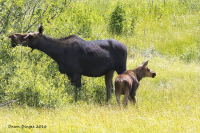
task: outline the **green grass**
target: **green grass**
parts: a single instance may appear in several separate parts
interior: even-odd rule
[[[88,104],[84,102],[81,102],[63,105],[54,109],[50,108],[36,108],[25,106],[13,106],[0,108],[0,113],[1,117],[0,126],[1,131],[12,132],[153,132],[200,132],[199,119],[200,121],[200,104],[199,99],[200,95],[199,91],[200,85],[199,86],[200,76],[200,68],[199,64],[194,62],[188,64],[178,60],[168,60],[158,57],[151,57],[149,63],[149,67],[157,73],[157,75],[154,79],[148,78],[141,80],[139,88],[136,94],[137,102],[135,106],[130,105],[129,107],[121,109],[117,106],[114,93],[109,106],[105,105],[100,105],[97,103],[92,103]],[[141,63],[146,58],[138,56],[136,59],[128,59],[128,69],[133,68]],[[19,126],[23,125],[30,126],[42,125],[47,127],[43,129],[33,128],[34,129],[22,128],[8,128],[9,125],[15,126]],[[94,84],[94,81],[89,81]]]
[[[153,132],[151,133],[160,132],[166,132],[164,133],[173,132],[199,132],[199,111],[193,109],[193,112],[188,106],[184,111],[171,108],[151,111],[147,109],[139,108],[137,109],[131,106],[125,109],[120,109],[116,107],[111,107],[88,105],[71,105],[73,106],[67,105],[66,107],[60,108],[54,110],[48,109],[44,109],[26,108],[16,107],[13,109],[1,109],[3,116],[2,118],[4,122],[1,122],[1,131],[4,132]],[[29,126],[34,126],[35,128],[8,128],[9,125],[16,126],[20,126],[24,125]],[[37,124],[38,125],[42,125],[47,127],[45,128],[36,128]]]

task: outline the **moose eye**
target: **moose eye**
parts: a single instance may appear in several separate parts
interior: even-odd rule
[[[33,35],[29,35],[29,38],[33,38]]]
[[[150,70],[151,69],[147,69],[148,73]]]

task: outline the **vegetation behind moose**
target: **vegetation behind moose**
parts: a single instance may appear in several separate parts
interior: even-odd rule
[[[126,71],[122,74],[117,76],[115,80],[115,91],[116,99],[119,106],[120,104],[120,98],[121,94],[123,94],[125,95],[123,101],[124,105],[127,105],[128,103],[128,97],[135,105],[136,101],[135,96],[136,95],[136,91],[139,86],[139,82],[142,78],[146,77],[150,77],[154,78],[156,75],[156,73],[155,72],[151,70],[147,67],[148,61],[144,61],[141,65],[132,70],[128,70]],[[130,99],[129,97],[130,95]]]
[[[118,41],[113,39],[101,40],[91,41],[87,41],[75,35],[73,35],[60,39],[51,38],[43,33],[43,27],[39,24],[38,31],[40,32],[22,34],[20,33],[12,34],[8,37],[11,38],[12,47],[14,47],[18,44],[32,48],[32,52],[35,49],[42,51],[48,55],[58,63],[60,72],[67,75],[71,82],[71,84],[76,86],[75,95],[75,101],[77,101],[77,97],[79,93],[79,90],[81,86],[81,75],[92,77],[99,77],[105,75],[105,82],[107,90],[107,102],[110,99],[113,88],[112,80],[114,71],[121,75],[126,69],[127,51],[126,46],[122,43]]]

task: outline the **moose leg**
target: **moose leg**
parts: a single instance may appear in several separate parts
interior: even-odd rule
[[[81,75],[79,74],[74,74],[73,76],[72,74],[71,80],[71,84],[75,86],[75,101],[77,101],[80,94],[81,84]]]
[[[111,97],[111,95],[113,91],[113,82],[112,81],[114,70],[111,71],[105,75],[105,81],[107,92],[107,98],[106,102],[108,102]]]
[[[123,103],[126,107],[128,104],[128,100],[129,94],[128,90],[125,90],[125,95],[123,101]],[[127,89],[128,89],[128,88],[127,87]]]
[[[131,104],[132,102],[135,106],[136,101],[135,97],[136,93],[133,89],[130,93],[130,98]]]
[[[115,93],[117,102],[120,107],[120,100],[121,92],[121,88],[120,88],[117,86],[115,86]],[[116,88],[117,87],[119,88]]]

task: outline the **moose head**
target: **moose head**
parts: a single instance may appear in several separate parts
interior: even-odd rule
[[[32,48],[32,50],[33,50],[35,46],[39,43],[43,35],[43,29],[42,25],[39,24],[38,28],[38,32],[30,33],[23,34],[19,33],[17,33],[9,35],[9,38],[11,38],[11,41],[12,47],[16,47],[19,43],[20,44],[23,46],[27,46]]]
[[[144,77],[150,77],[154,78],[156,75],[156,73],[147,67],[148,63],[148,61],[144,61],[143,63],[142,61],[142,64],[135,68],[135,72],[138,78],[138,79],[142,79]]]

